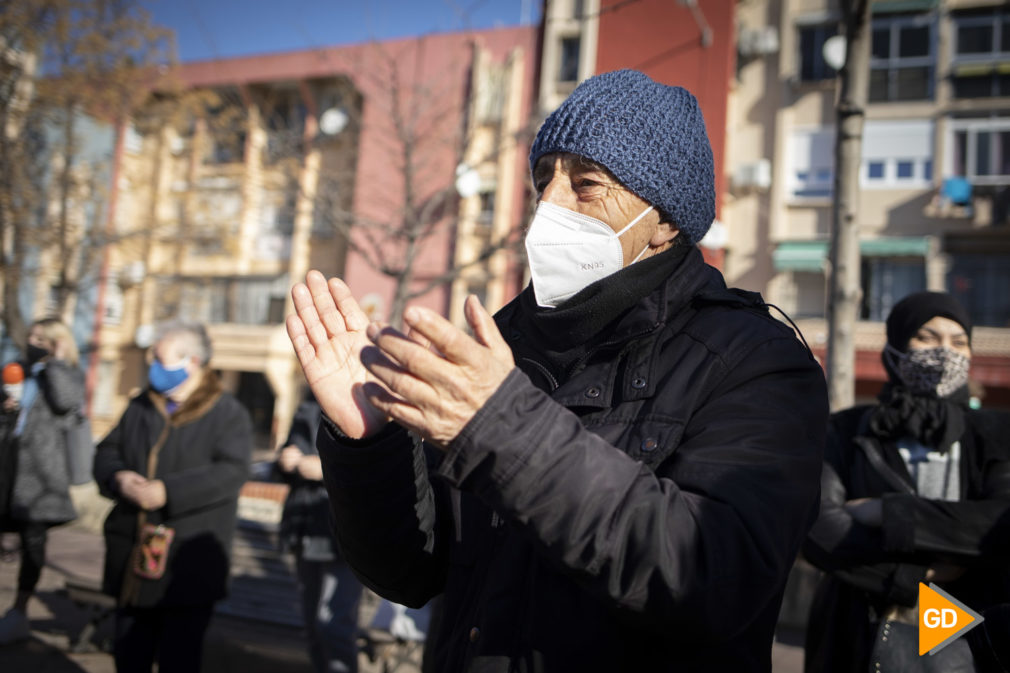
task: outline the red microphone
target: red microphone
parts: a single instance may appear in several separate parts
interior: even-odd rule
[[[19,363],[11,362],[4,366],[2,370],[2,377],[3,391],[6,396],[20,403],[23,391],[23,384],[25,377],[23,368]]]

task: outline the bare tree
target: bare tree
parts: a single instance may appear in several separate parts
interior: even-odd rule
[[[110,156],[84,156],[80,126],[85,119],[120,125],[147,96],[150,86],[173,56],[170,33],[151,26],[147,14],[131,0],[10,0],[0,14],[0,40],[5,48],[3,86],[14,95],[0,97],[0,113],[6,123],[0,153],[0,170],[4,177],[0,189],[0,231],[3,249],[3,331],[22,346],[27,322],[18,303],[22,288],[44,274],[54,292],[46,300],[52,313],[66,315],[85,278],[93,278],[107,239],[105,228],[97,224],[102,218]],[[28,267],[29,258],[50,262],[55,268]]]
[[[861,163],[863,127],[869,87],[870,21],[870,0],[842,0],[843,20],[846,44],[846,58],[839,75],[839,91],[836,107],[835,183],[830,252],[830,282],[828,310],[827,374],[831,410],[850,407],[854,402],[855,329],[859,315],[861,294],[858,209],[859,205],[859,172]]]
[[[392,324],[399,324],[407,302],[449,284],[466,270],[486,264],[498,252],[518,249],[519,237],[515,229],[487,238],[472,259],[422,277],[417,266],[427,247],[454,235],[460,200],[454,181],[456,168],[473,139],[474,94],[469,83],[472,73],[465,69],[447,69],[434,78],[424,75],[425,37],[402,45],[370,45],[373,52],[372,66],[356,70],[368,104],[380,110],[366,118],[358,111],[350,120],[355,132],[369,134],[386,160],[382,175],[357,175],[357,179],[373,182],[371,192],[386,199],[380,208],[352,204],[342,186],[348,184],[338,172],[322,171],[314,197],[318,219],[344,236],[350,249],[372,268],[395,283],[389,317]],[[504,145],[527,142],[532,130],[526,127],[507,137],[502,133],[472,164],[495,160]],[[505,78],[500,78],[499,85],[505,86]],[[505,98],[500,91],[495,100]]]

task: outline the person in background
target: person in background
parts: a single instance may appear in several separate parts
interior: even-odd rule
[[[147,389],[132,399],[117,425],[97,446],[93,475],[102,493],[116,501],[104,524],[106,547],[103,590],[118,599],[114,641],[115,662],[118,673],[150,672],[156,660],[161,673],[191,673],[200,669],[204,635],[210,621],[214,602],[225,596],[239,490],[248,477],[252,445],[251,419],[246,409],[230,394],[224,391],[209,364],[212,346],[203,325],[173,322],[162,327],[150,354]]]
[[[78,366],[78,350],[70,330],[59,319],[47,318],[33,322],[29,331],[23,365],[25,375],[20,401],[6,396],[2,402],[3,410],[13,422],[7,436],[7,450],[13,453],[14,473],[6,511],[0,518],[0,530],[17,530],[21,541],[21,558],[15,602],[0,621],[0,645],[27,638],[30,632],[27,611],[28,602],[35,589],[44,564],[48,528],[75,519],[76,513],[69,494],[70,478],[64,428],[84,403],[84,377]]]
[[[286,322],[294,349],[324,415],[318,445],[341,551],[366,585],[392,601],[417,608],[441,593],[440,624],[425,642],[426,663],[435,671],[582,671],[769,672],[775,625],[789,570],[816,512],[817,490],[828,411],[824,373],[792,329],[772,317],[759,294],[728,289],[719,271],[705,264],[698,246],[715,215],[713,158],[698,101],[687,90],[653,81],[643,73],[624,69],[588,79],[544,122],[532,146],[528,165],[539,202],[525,239],[532,283],[493,318],[472,295],[464,311],[472,336],[431,310],[411,305],[403,314],[408,333],[370,322],[345,283],[313,271],[291,291],[296,311]]]
[[[363,586],[340,555],[334,543],[327,491],[322,482],[322,468],[316,445],[316,438],[321,419],[321,409],[312,396],[297,408],[288,438],[278,453],[276,467],[290,487],[281,522],[281,538],[285,548],[294,553],[301,596],[303,616],[310,646],[310,653],[314,668],[319,673],[358,673],[358,615]]]
[[[889,379],[876,403],[837,412],[831,418],[822,474],[820,512],[803,549],[807,559],[827,572],[816,594],[807,631],[805,670],[814,673],[882,671],[943,671],[947,673],[978,670],[968,639],[958,639],[931,657],[918,657],[917,607],[919,584],[933,582],[978,612],[1010,600],[1010,437],[1010,413],[968,409],[972,325],[966,310],[949,294],[923,291],[906,297],[896,304],[886,320],[886,343],[881,357]],[[977,629],[969,636],[985,636],[985,629]],[[1010,631],[1000,637],[1010,643]]]

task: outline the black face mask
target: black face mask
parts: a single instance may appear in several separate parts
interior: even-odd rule
[[[32,365],[34,364],[44,357],[50,355],[49,350],[32,344],[28,344],[26,350],[26,357],[28,365]]]

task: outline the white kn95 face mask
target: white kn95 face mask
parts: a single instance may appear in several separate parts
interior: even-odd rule
[[[601,220],[541,200],[538,205],[525,239],[525,245],[537,304],[542,307],[554,308],[587,286],[623,268],[623,254],[619,238],[654,208],[650,206],[617,232]],[[647,244],[631,263],[637,262],[648,249]]]

